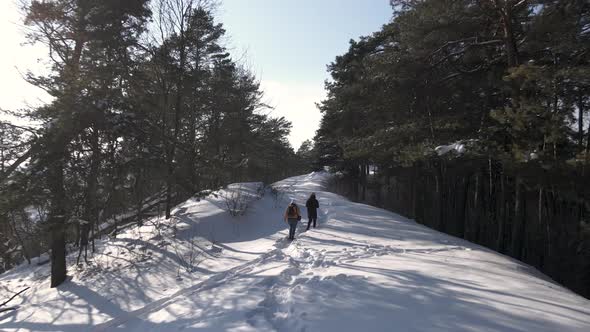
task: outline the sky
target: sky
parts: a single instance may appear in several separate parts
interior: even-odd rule
[[[38,46],[22,45],[25,41],[24,32],[21,19],[14,0],[0,0],[0,32],[2,40],[2,49],[0,49],[0,108],[14,110],[28,106],[32,106],[39,105],[48,100],[45,94],[37,88],[32,86],[23,80],[22,74],[29,70],[36,72],[40,72],[45,66],[37,60],[45,58],[47,52],[43,46]]]
[[[235,58],[247,65],[258,77],[265,94],[264,101],[273,107],[272,116],[283,116],[292,122],[293,126],[289,140],[296,150],[304,139],[312,139],[319,124],[321,114],[314,104],[325,98],[324,81],[329,77],[325,67],[337,56],[347,51],[349,40],[370,34],[389,21],[392,13],[387,0],[223,0],[217,10],[218,21],[224,24],[227,34],[227,44]],[[0,0],[0,30],[2,34],[3,48],[0,52],[0,107],[6,109],[17,109],[22,107],[38,105],[48,98],[39,90],[23,81],[21,73],[31,70],[38,73],[43,67],[43,59],[46,53],[42,46],[26,46],[20,19],[14,0]]]
[[[219,9],[220,19],[226,29],[229,36],[228,43],[234,47],[234,54],[245,54],[247,63],[261,81],[261,85],[265,92],[265,98],[275,109],[272,114],[276,116],[284,116],[293,123],[290,142],[297,149],[302,141],[313,138],[318,127],[321,115],[315,104],[325,98],[324,82],[329,76],[325,67],[337,57],[348,50],[349,40],[373,33],[390,20],[392,13],[388,0],[225,0]]]

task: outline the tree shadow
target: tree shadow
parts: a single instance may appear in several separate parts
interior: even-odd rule
[[[464,289],[463,285],[454,281],[423,274],[414,270],[395,271],[384,269],[352,266],[342,266],[348,270],[356,270],[357,274],[322,277],[314,276],[300,277],[288,282],[279,280],[277,276],[268,277],[257,273],[244,273],[222,280],[214,287],[183,295],[166,306],[147,311],[133,321],[124,321],[117,329],[124,330],[158,331],[167,330],[200,331],[220,331],[229,330],[245,324],[246,319],[251,325],[257,322],[251,317],[259,315],[264,324],[250,327],[262,330],[299,331],[304,329],[322,331],[402,330],[410,331],[561,331],[576,326],[581,328],[590,326],[590,320],[578,320],[579,313],[569,308],[549,306],[544,310],[534,309],[507,299],[499,302],[486,299]],[[287,302],[272,298],[273,288],[282,283],[286,282],[285,289],[296,289]],[[167,318],[165,322],[153,322],[144,317],[165,309]],[[376,274],[386,276],[388,283],[376,282],[369,276]],[[503,293],[516,301],[519,297]],[[476,287],[478,291],[488,291],[483,287]],[[554,312],[558,308],[563,312]],[[282,320],[281,315],[288,315]]]

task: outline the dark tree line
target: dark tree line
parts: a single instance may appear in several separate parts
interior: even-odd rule
[[[338,57],[328,68],[333,78],[325,84],[329,95],[319,106],[324,116],[315,139],[315,153],[320,163],[344,171],[348,178],[338,186],[352,197],[398,211],[434,228],[480,243],[531,264],[583,295],[590,297],[590,125],[588,108],[590,101],[590,2],[578,0],[392,0],[393,19],[372,35],[351,42],[348,52]]]
[[[175,204],[206,189],[215,189],[232,182],[255,180],[273,181],[296,172],[295,153],[286,139],[292,125],[287,120],[269,116],[257,79],[243,66],[234,60],[222,43],[225,32],[222,25],[214,20],[214,3],[204,0],[31,0],[22,2],[28,41],[47,45],[50,73],[43,76],[27,75],[28,81],[48,92],[53,101],[41,107],[13,113],[32,125],[22,126],[7,122],[0,123],[0,234],[1,271],[49,250],[51,254],[51,286],[55,287],[65,280],[67,267],[65,258],[67,247],[76,246],[86,251],[107,223],[128,221],[130,212],[134,222],[141,224],[147,210],[161,203],[168,219]]]

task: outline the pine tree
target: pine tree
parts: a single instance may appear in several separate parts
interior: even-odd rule
[[[590,241],[585,232],[572,229],[588,216],[587,189],[577,184],[580,177],[587,178],[590,146],[590,127],[587,123],[588,95],[588,54],[590,7],[587,1],[569,0],[526,1],[510,0],[391,0],[394,17],[377,32],[350,42],[349,50],[328,66],[332,78],[326,84],[327,98],[319,104],[323,116],[314,141],[318,163],[344,171],[354,182],[349,191],[356,199],[365,200],[369,184],[369,166],[377,166],[373,186],[379,187],[372,197],[380,197],[384,191],[389,201],[379,202],[437,228],[508,253],[568,281],[571,286],[588,294],[588,289],[581,280],[587,280],[587,274],[574,261],[588,256],[577,251],[576,245]],[[576,215],[555,207],[560,204],[575,206]],[[571,268],[576,268],[576,277],[560,272]],[[569,244],[562,243],[565,236]]]
[[[48,187],[51,193],[48,226],[51,237],[51,287],[56,287],[64,281],[66,276],[65,250],[65,233],[66,221],[71,214],[68,210],[65,183],[65,169],[70,153],[68,146],[76,136],[104,116],[104,109],[98,96],[92,97],[93,87],[100,82],[100,75],[105,72],[105,68],[101,68],[101,55],[121,55],[114,52],[133,45],[149,14],[145,0],[127,1],[122,5],[115,1],[65,0],[55,1],[32,1],[23,5],[27,15],[25,23],[33,28],[28,37],[33,42],[41,42],[49,46],[50,57],[53,61],[52,66],[53,73],[47,77],[34,77],[30,74],[30,81],[49,92],[55,99],[51,104],[38,110],[37,117],[46,121],[48,125],[42,140],[35,150],[38,159],[37,166],[45,169]],[[90,190],[96,190],[91,184]],[[92,104],[86,103],[90,99]]]
[[[225,32],[214,16],[212,1],[156,0],[149,5],[147,0],[114,1],[76,0],[28,1],[23,7],[30,28],[29,41],[49,45],[50,74],[43,76],[27,75],[30,82],[46,90],[53,98],[49,104],[25,112],[28,119],[44,125],[40,128],[33,129],[0,122],[3,142],[0,146],[0,238],[4,268],[9,268],[23,260],[50,250],[52,262],[51,287],[59,285],[66,277],[65,253],[66,243],[79,246],[78,263],[87,253],[94,240],[107,232],[116,236],[118,226],[132,222],[142,225],[145,215],[155,212],[153,202],[164,200],[168,218],[173,204],[208,189],[215,189],[235,181],[271,181],[296,173],[295,153],[286,139],[292,125],[283,118],[274,118],[265,113],[268,108],[262,101],[262,92],[255,76],[231,57],[221,42]],[[32,208],[42,212],[33,220],[27,216]],[[154,24],[148,24],[152,8],[154,12]]]

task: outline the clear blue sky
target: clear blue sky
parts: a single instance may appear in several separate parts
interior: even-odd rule
[[[392,13],[388,0],[301,0],[297,1],[275,0],[224,0],[219,11],[219,19],[226,28],[235,55],[246,51],[246,61],[261,80],[267,100],[276,108],[273,114],[277,116],[284,116],[294,124],[290,140],[296,149],[304,139],[312,138],[319,123],[320,115],[314,104],[324,97],[323,83],[328,77],[325,66],[333,61],[335,56],[343,54],[348,48],[350,39],[356,39],[360,36],[371,34],[390,20]]]

